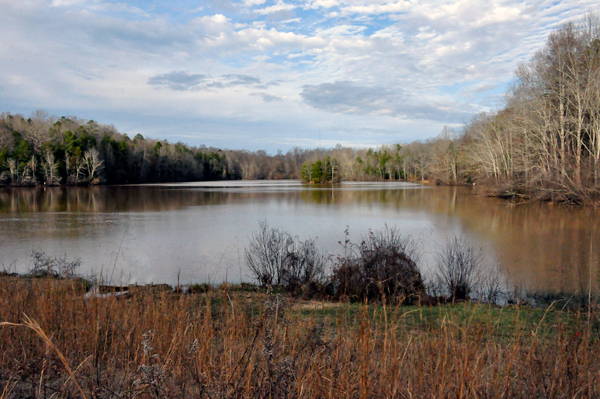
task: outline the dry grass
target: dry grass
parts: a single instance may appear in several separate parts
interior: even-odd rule
[[[286,297],[256,293],[250,295],[223,290],[200,295],[178,295],[159,290],[135,293],[130,297],[84,298],[77,283],[57,280],[2,277],[0,281],[0,322],[18,324],[0,326],[0,398],[47,398],[74,397],[101,398],[272,398],[295,397],[320,398],[395,398],[428,397],[439,398],[494,397],[521,398],[600,397],[600,368],[597,331],[587,320],[587,315],[555,311],[541,312],[526,309],[496,308],[466,304],[433,308],[401,307],[390,308],[360,305],[324,306],[316,310],[301,303],[295,309]]]
[[[339,308],[345,305],[341,302],[330,302],[311,300],[306,301],[297,301],[293,304],[292,309],[295,310],[322,310],[326,309]]]

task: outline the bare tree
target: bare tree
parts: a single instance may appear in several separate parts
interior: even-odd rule
[[[11,158],[6,160],[6,166],[8,169],[9,176],[12,184],[20,184],[18,166],[16,160]]]
[[[103,162],[100,158],[99,153],[97,149],[93,148],[94,149],[89,150],[84,153],[83,162],[83,171],[86,176],[85,177],[89,182],[93,181],[97,174],[103,167]]]
[[[431,172],[439,178],[445,183],[454,184],[458,183],[458,174],[459,152],[458,137],[455,131],[451,127],[445,126],[442,131],[430,144],[432,148],[431,165]]]
[[[464,128],[470,138],[468,153],[471,169],[475,175],[499,187],[506,192],[524,191],[550,199],[581,202],[600,196],[598,161],[600,154],[599,118],[600,110],[600,24],[596,15],[590,13],[579,23],[569,22],[550,34],[545,45],[528,63],[520,65],[516,71],[517,81],[508,93],[506,107],[495,113],[478,116]]]
[[[56,162],[53,154],[48,150],[45,157],[45,161],[42,166],[43,171],[45,179],[45,184],[51,186],[60,184],[60,176],[58,170],[58,166]]]
[[[36,183],[37,179],[36,175],[38,164],[37,160],[35,156],[34,155],[26,165],[25,171],[26,169],[28,173],[28,176],[27,183],[34,184]]]

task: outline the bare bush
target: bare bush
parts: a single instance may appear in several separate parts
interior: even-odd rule
[[[313,291],[317,289],[316,285],[323,281],[325,276],[327,260],[325,256],[320,252],[316,246],[316,240],[308,239],[303,242],[296,237],[293,242],[292,246],[288,247],[289,253],[285,260],[283,268],[281,272],[281,283],[288,291],[309,290]]]
[[[387,225],[382,229],[378,231],[369,231],[368,235],[362,239],[360,244],[353,244],[346,240],[345,255],[338,258],[332,277],[335,293],[338,298],[345,297],[353,301],[380,299],[398,303],[412,304],[417,302],[420,294],[424,292],[425,288],[421,274],[417,265],[418,257],[417,243],[409,236],[402,236],[395,227],[390,229]]]
[[[439,285],[452,300],[460,300],[467,299],[473,290],[481,284],[481,274],[483,255],[481,251],[477,251],[469,242],[462,237],[455,236],[447,239],[445,246],[439,246],[436,254],[436,262],[434,276]]]
[[[282,229],[270,228],[266,221],[259,223],[261,229],[253,234],[250,244],[245,250],[245,256],[248,267],[258,282],[263,286],[280,286],[288,291],[297,291],[310,285],[319,284],[324,277],[326,265],[326,258],[320,253],[315,244],[315,240],[308,239],[303,242]]]
[[[498,304],[505,303],[508,299],[508,280],[506,275],[496,266],[486,268],[482,274],[479,287],[477,289],[477,298],[485,302]]]
[[[506,304],[510,298],[508,277],[498,265],[487,262],[483,249],[477,249],[463,237],[455,236],[447,239],[445,245],[437,247],[435,255],[436,260],[433,271],[427,282],[427,292],[440,301],[450,301],[471,299],[487,303],[500,304]]]
[[[29,271],[30,275],[38,277],[46,276],[55,277],[73,277],[77,276],[77,270],[81,265],[82,261],[78,258],[73,261],[67,261],[66,254],[61,257],[54,257],[48,256],[43,252],[33,250],[31,256],[33,264]]]
[[[276,285],[280,285],[282,281],[281,274],[293,243],[293,237],[285,231],[275,228],[269,228],[268,224],[265,220],[264,222],[259,222],[260,228],[258,232],[254,232],[249,246],[245,250],[245,256],[248,267],[258,281],[263,286]]]

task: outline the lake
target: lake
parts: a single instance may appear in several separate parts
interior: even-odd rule
[[[344,250],[339,243],[348,229],[351,239],[357,241],[371,229],[379,229],[387,225],[418,240],[422,253],[420,263],[426,273],[435,264],[435,249],[453,235],[461,235],[483,251],[489,264],[501,266],[512,285],[534,290],[575,292],[585,290],[591,275],[595,289],[599,280],[599,212],[591,208],[566,207],[544,203],[516,203],[475,195],[469,187],[431,187],[399,182],[346,182],[332,186],[304,185],[297,181],[223,181],[191,183],[133,186],[0,188],[0,267],[24,273],[31,265],[31,254],[34,249],[55,257],[65,254],[68,259],[82,258],[81,274],[100,276],[115,283],[156,283],[235,282],[252,280],[244,261],[244,249],[261,221],[267,221],[270,226],[282,228],[301,238],[317,238],[317,244],[325,252],[334,255]]]

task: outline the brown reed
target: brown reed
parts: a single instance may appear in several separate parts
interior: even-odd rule
[[[274,294],[231,291],[231,286],[201,294],[183,295],[149,287],[130,289],[131,296],[85,297],[80,284],[65,280],[1,277],[0,282],[0,370],[1,399],[29,397],[42,398],[406,398],[414,397],[451,398],[600,397],[600,371],[597,324],[587,325],[588,314],[553,310],[539,311],[522,308],[501,308],[466,303],[429,308],[308,302]]]

